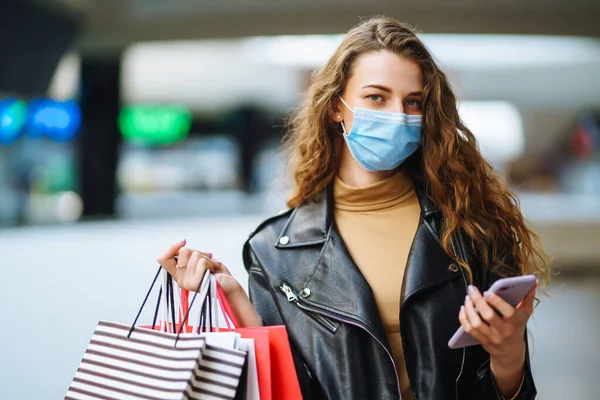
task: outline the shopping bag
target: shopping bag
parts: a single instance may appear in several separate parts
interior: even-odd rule
[[[247,351],[246,363],[246,367],[240,379],[240,383],[238,387],[238,392],[241,394],[239,398],[241,400],[261,400],[260,394],[256,358],[256,348],[254,339],[246,338],[241,338],[242,350]]]
[[[233,346],[246,352],[246,362],[242,371],[235,399],[238,400],[261,400],[260,396],[256,358],[259,353],[261,358],[267,357],[266,361],[269,363],[269,346],[267,336],[257,337],[257,341],[250,337],[241,338],[241,334],[232,329],[224,328],[220,322],[219,316],[223,317],[227,327],[231,328],[231,324],[226,318],[226,314],[220,307],[217,294],[217,281],[208,270],[207,274],[210,278],[210,290],[205,300],[205,304],[200,307],[206,311],[203,315],[207,318],[200,318],[197,324],[188,325],[188,331],[199,332],[207,340],[207,345],[214,344],[223,347],[229,347]],[[183,290],[180,297],[182,302],[181,309],[193,310],[193,304],[187,305],[185,300],[189,297]],[[266,352],[257,353],[256,341],[260,348],[265,348]],[[187,324],[187,318],[184,318],[179,324]]]
[[[209,271],[206,272],[189,306],[180,300],[184,298],[173,283],[171,276],[163,269],[163,290],[165,294],[164,298],[159,300],[163,310],[167,308],[170,312],[162,312],[162,318],[168,321],[161,321],[157,326],[153,321],[153,327],[180,332],[187,332],[199,334],[205,341],[192,379],[191,398],[214,399],[233,399],[240,390],[239,385],[241,379],[246,379],[246,360],[247,352],[242,344],[241,335],[234,332],[218,332],[219,321],[218,314],[218,305],[216,299],[216,281]],[[197,295],[200,300],[200,315],[197,326],[193,327],[188,324],[189,314],[193,307]],[[175,321],[175,314],[179,314],[179,321]],[[174,312],[177,305],[179,313]]]
[[[198,335],[179,337],[178,346],[174,348],[175,335],[161,332],[137,328],[130,333],[130,326],[106,321],[100,321],[93,335],[66,395],[64,399],[141,399],[174,400],[182,399],[191,388],[190,383],[206,340]]]
[[[191,392],[188,390],[188,397],[195,399],[217,400],[226,399],[234,399],[236,395],[239,383],[245,366],[246,358],[246,352],[239,347],[231,348],[212,345],[207,343],[202,350],[191,382]]]
[[[269,400],[273,399],[271,385],[271,361],[270,354],[269,331],[265,329],[251,328],[241,328],[234,330],[241,334],[243,339],[252,339],[254,343],[254,356],[255,362],[253,366],[249,361],[248,372],[248,377],[250,380],[250,375],[254,376],[257,382],[251,386],[257,386],[259,394],[257,398],[253,390],[249,389],[245,400],[253,400],[257,399],[264,400]],[[248,359],[250,362],[250,353],[248,353]]]
[[[169,332],[143,328],[135,326],[161,271],[160,267],[132,326],[100,320],[64,399],[143,399],[147,400],[212,399],[234,399],[246,361],[246,352],[238,346],[242,335],[235,336],[230,347],[222,345],[225,340],[187,332],[185,319],[176,325],[174,309],[170,314],[163,309],[161,324],[155,324],[159,311],[157,307],[151,328],[158,327]],[[210,278],[201,283],[194,297],[200,292],[201,302],[206,302]],[[174,292],[163,285],[161,292],[170,298],[170,304],[175,305]]]
[[[294,400],[302,400],[302,396],[289,341],[286,326],[267,326],[252,328],[236,328],[238,324],[221,286],[216,282],[217,299],[223,312],[226,321],[232,324],[231,330],[240,333],[244,337],[253,338],[255,342],[258,381],[261,400],[279,399]]]
[[[269,347],[269,363],[270,377],[271,399],[302,400],[302,395],[293,358],[292,355],[286,328],[285,326],[268,326],[261,328],[241,328],[235,331],[241,333],[242,337],[252,336],[257,333],[251,331],[263,331],[268,333]],[[265,364],[257,365],[259,370],[265,367]]]

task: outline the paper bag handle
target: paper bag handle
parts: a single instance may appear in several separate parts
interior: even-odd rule
[[[227,299],[223,289],[219,282],[215,279],[216,280],[217,294],[217,298],[221,306],[223,313],[227,322],[229,319],[234,326],[234,329],[240,327],[240,326],[235,317],[230,304]]]

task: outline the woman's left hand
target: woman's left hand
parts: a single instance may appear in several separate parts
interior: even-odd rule
[[[527,323],[533,311],[533,305],[537,283],[526,296],[515,308],[495,294],[486,292],[482,295],[476,287],[470,285],[468,289],[469,293],[459,314],[459,320],[465,332],[476,338],[490,355],[492,363],[500,364],[504,369],[522,368],[525,360],[525,344],[524,335]]]

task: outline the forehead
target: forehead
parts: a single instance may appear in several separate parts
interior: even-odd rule
[[[417,62],[402,57],[388,51],[380,51],[376,52],[371,52],[360,55],[353,64],[350,78],[348,82],[349,89],[360,89],[363,85],[375,84],[384,85],[389,87],[393,90],[404,91],[418,91],[422,90],[424,85],[423,74],[421,68]]]

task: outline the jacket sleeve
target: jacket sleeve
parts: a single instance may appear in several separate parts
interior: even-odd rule
[[[263,269],[247,242],[244,247],[243,255],[244,265],[249,275],[248,287],[250,300],[261,318],[264,326],[285,325],[278,308],[278,305],[273,296],[277,294],[272,291],[264,274]],[[290,345],[296,371],[303,397],[306,399],[319,399],[318,383],[313,380],[310,372],[290,336]]]
[[[470,398],[474,399],[503,399],[497,389],[490,365],[489,354],[484,363],[477,369],[473,394]],[[526,328],[525,332],[526,354],[523,383],[518,394],[514,399],[517,400],[531,400],[535,399],[537,392],[534,381],[531,368],[528,340],[528,331]],[[486,269],[482,269],[481,274],[478,278],[479,283],[478,287],[486,289],[490,287],[492,283],[499,279],[499,276]]]
[[[476,382],[473,393],[470,397],[473,399],[503,399],[497,389],[490,365],[490,359],[488,358],[479,368],[476,373],[477,375],[475,381]],[[526,347],[526,356],[523,383],[519,392],[515,398],[515,400],[531,400],[535,399],[537,392],[531,371],[528,342],[527,337],[527,329],[525,333]]]

